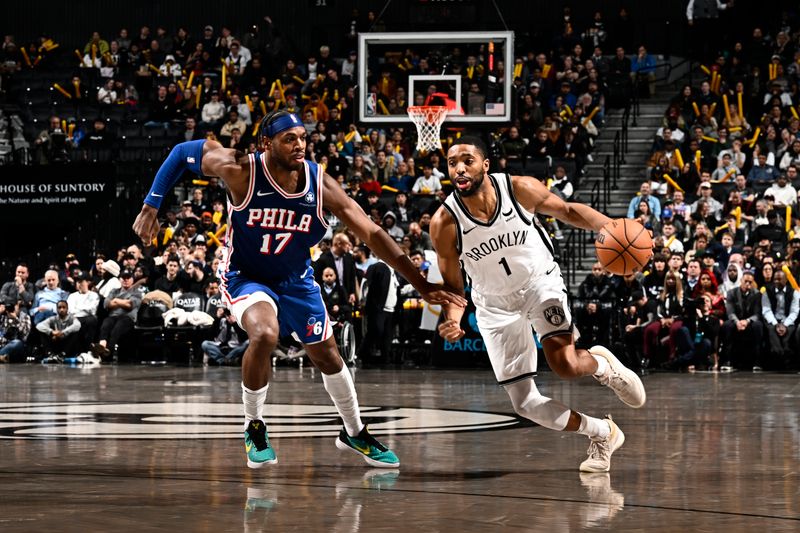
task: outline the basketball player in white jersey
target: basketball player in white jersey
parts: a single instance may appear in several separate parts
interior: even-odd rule
[[[624,441],[624,434],[610,418],[600,419],[577,412],[558,402],[539,393],[533,379],[537,369],[536,347],[531,326],[539,335],[549,367],[563,379],[592,375],[601,383],[611,388],[625,404],[637,408],[645,404],[646,396],[641,380],[604,347],[596,346],[586,350],[576,350],[574,342],[578,334],[573,326],[567,300],[567,293],[558,264],[554,261],[552,244],[534,214],[541,213],[581,228],[599,231],[611,219],[585,205],[565,202],[534,178],[488,173],[489,162],[485,145],[478,138],[462,137],[450,148],[447,155],[449,174],[455,189],[431,220],[430,231],[444,280],[451,288],[463,291],[462,265],[466,272],[476,310],[476,319],[498,382],[505,388],[518,414],[550,429],[577,432],[590,437],[589,456],[579,467],[583,472],[607,472],[610,468],[610,456]],[[465,335],[459,324],[465,309],[444,304],[444,321],[439,325],[439,334],[452,343]]]

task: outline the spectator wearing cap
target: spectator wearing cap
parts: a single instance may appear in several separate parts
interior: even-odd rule
[[[62,300],[66,300],[69,294],[59,287],[59,276],[57,271],[52,269],[45,272],[44,280],[46,285],[36,293],[30,311],[34,325],[37,325],[44,320],[55,315],[57,308],[57,303]]]
[[[120,288],[114,289],[103,302],[108,314],[101,324],[98,343],[92,346],[92,351],[95,356],[107,359],[116,348],[122,338],[133,330],[139,306],[142,299],[141,293],[133,287],[133,272],[125,271],[120,274]]]
[[[771,183],[777,179],[780,173],[774,166],[767,163],[767,154],[762,152],[758,154],[757,159],[747,176],[747,183]]]
[[[566,201],[570,201],[574,193],[574,189],[565,168],[561,165],[557,165],[555,169],[550,187],[550,191],[557,195]]]
[[[699,190],[700,196],[691,206],[691,210],[692,214],[699,212],[699,207],[701,202],[708,206],[708,214],[703,214],[704,219],[710,215],[719,221],[723,206],[718,200],[712,196],[713,191],[711,183],[705,181],[700,183]]]
[[[353,255],[355,267],[360,271],[360,275],[363,277],[369,267],[377,261],[377,260],[371,253],[370,249],[366,245],[362,244],[353,248]]]
[[[198,228],[198,232],[205,236],[209,232],[216,233],[218,226],[214,221],[213,214],[211,211],[205,211],[201,214],[200,223]]]
[[[184,219],[184,232],[189,246],[193,246],[198,242],[205,242],[205,237],[199,233],[199,228],[200,224],[198,218],[190,218]]]
[[[115,260],[106,260],[99,266],[99,272],[101,275],[101,280],[94,289],[104,298],[107,298],[111,292],[121,287],[120,281],[118,278],[120,274],[120,266]]]
[[[765,192],[765,196],[770,195],[774,197],[774,207],[783,209],[787,206],[792,206],[793,210],[797,204],[797,190],[790,184],[786,175],[782,173],[778,175],[777,182],[769,187]]]
[[[572,84],[568,81],[565,80],[560,83],[559,88],[560,88],[559,92],[552,95],[549,102],[550,109],[554,109],[556,98],[560,95],[563,104],[568,106],[572,109],[576,108],[577,96],[572,91]]]
[[[201,118],[202,120],[199,126],[202,130],[216,130],[218,125],[224,118],[226,109],[224,104],[220,100],[220,96],[218,90],[212,90],[210,96],[211,100],[204,105],[201,112]]]
[[[85,351],[94,340],[98,325],[97,312],[100,301],[100,297],[98,293],[90,290],[90,277],[88,272],[80,272],[76,278],[76,291],[70,294],[67,300],[71,314],[81,323],[81,341],[77,347],[79,351]]]

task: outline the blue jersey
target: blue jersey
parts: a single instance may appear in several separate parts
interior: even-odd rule
[[[263,153],[250,154],[250,181],[247,195],[240,205],[234,205],[229,201],[230,225],[227,233],[226,256],[220,265],[223,280],[233,275],[242,276],[269,286],[294,278],[299,278],[309,269],[311,261],[310,248],[317,244],[325,234],[328,227],[324,219],[322,208],[323,171],[316,163],[304,161],[305,185],[303,190],[291,194],[283,191],[268,171]]]

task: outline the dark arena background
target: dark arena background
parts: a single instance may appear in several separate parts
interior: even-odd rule
[[[141,1],[134,4],[47,1],[5,4],[0,23],[0,496],[0,531],[342,531],[747,531],[797,531],[800,526],[800,178],[800,8],[796,2],[717,1],[305,0],[290,2]],[[232,211],[225,182],[186,169],[158,208],[159,233],[144,244],[131,229],[162,163],[188,141],[214,140],[243,154],[261,153],[258,124],[275,109],[293,112],[306,131],[306,160],[318,164],[410,260],[419,279],[443,283],[430,232],[431,220],[454,189],[447,152],[464,135],[476,136],[486,144],[491,174],[537,181],[562,200],[584,204],[613,219],[636,220],[653,236],[653,255],[645,267],[624,276],[606,272],[595,256],[595,233],[538,212],[529,215],[560,270],[568,303],[545,310],[551,326],[567,322],[581,357],[596,359],[596,344],[613,351],[612,371],[636,375],[648,393],[645,406],[631,410],[601,385],[617,386],[605,377],[570,379],[542,336],[531,328],[536,348],[517,357],[538,363],[525,376],[544,395],[574,408],[582,434],[553,431],[532,421],[541,396],[513,403],[514,383],[497,384],[469,286],[460,339],[447,341],[438,332],[443,308],[426,303],[413,284],[383,263],[334,212],[319,210],[328,232],[308,253],[329,319],[308,322],[309,332],[331,328],[338,352],[355,383],[362,422],[403,461],[400,468],[375,468],[340,450],[342,423],[327,380],[298,340],[281,335],[274,350],[258,354],[225,298]],[[242,359],[259,357],[272,374],[263,415],[279,463],[252,470],[243,455]],[[584,412],[600,418],[609,412],[625,437],[591,438],[588,458],[613,456],[609,472],[580,472],[590,430]],[[417,128],[409,114],[422,105],[444,118]],[[487,260],[500,276],[511,275],[504,258]]]

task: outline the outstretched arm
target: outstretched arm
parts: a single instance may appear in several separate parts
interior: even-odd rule
[[[525,209],[552,216],[559,220],[580,228],[594,231],[598,231],[609,222],[610,218],[584,204],[572,202],[566,202],[556,195],[552,193],[538,180],[530,177],[518,176],[511,176],[515,195],[518,201]]]
[[[464,296],[464,288],[458,251],[456,245],[458,237],[455,223],[448,211],[440,208],[435,214],[431,221],[430,228],[430,235],[437,254],[439,269],[446,284],[454,289],[460,296]],[[440,336],[450,342],[454,342],[463,336],[465,332],[460,326],[461,321],[465,308],[461,306],[446,305],[444,306],[444,319],[438,328]]]
[[[158,171],[142,208],[133,225],[133,229],[145,245],[149,245],[160,229],[157,214],[164,197],[174,186],[186,170],[208,176],[220,177],[227,185],[233,200],[237,203],[244,199],[249,183],[249,159],[243,154],[232,149],[223,148],[221,144],[215,141],[200,140],[181,143],[174,147]]]
[[[430,283],[422,276],[410,260],[386,232],[370,220],[359,205],[343,191],[339,183],[330,176],[325,173],[323,185],[323,198],[324,206],[340,219],[346,225],[380,258],[397,271],[414,286],[423,298],[430,304],[449,304],[464,307],[467,301],[461,296]]]

